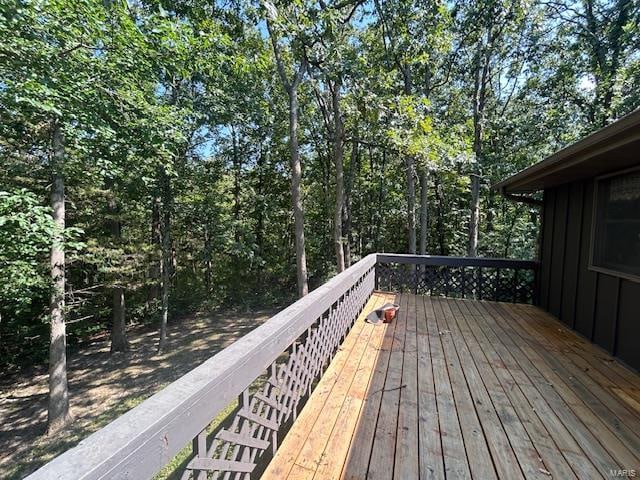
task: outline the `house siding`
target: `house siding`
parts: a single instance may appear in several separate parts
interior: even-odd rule
[[[557,317],[561,321],[634,368],[640,371],[640,283],[627,279],[589,270],[591,234],[594,199],[594,178],[589,180],[565,184],[545,191],[543,211],[539,301],[540,307]]]

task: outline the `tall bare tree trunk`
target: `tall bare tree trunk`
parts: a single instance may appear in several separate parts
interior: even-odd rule
[[[232,138],[232,155],[234,178],[234,186],[233,190],[234,202],[233,212],[234,216],[234,239],[237,244],[240,240],[240,231],[241,201],[240,197],[241,191],[241,173],[242,165],[239,152],[237,136],[234,125],[231,126]]]
[[[161,203],[161,198],[159,193],[153,194],[151,210],[151,232],[150,241],[155,253],[156,252],[161,249],[161,229],[160,225]],[[161,275],[162,269],[161,260],[157,260],[157,257],[154,253],[154,257],[149,269],[149,274],[151,282],[148,294],[148,303],[152,303],[155,309],[156,302],[160,297]]]
[[[416,254],[416,229],[415,206],[415,163],[414,158],[410,156],[406,156],[405,159],[406,176],[407,188],[407,213],[408,235],[408,252],[412,254]]]
[[[345,261],[343,245],[342,224],[342,215],[344,203],[344,128],[340,108],[340,96],[341,80],[336,80],[333,85],[332,102],[334,125],[334,143],[333,147],[336,175],[336,198],[334,220],[334,245],[336,256],[337,272],[343,272],[345,268]]]
[[[478,238],[480,207],[480,173],[474,172],[471,177],[471,193],[470,214],[469,227],[468,256],[473,257],[477,256]]]
[[[126,352],[129,346],[126,334],[125,295],[125,290],[122,285],[115,285],[112,289],[112,312],[111,345],[110,349],[111,353],[120,352]],[[111,184],[107,204],[110,217],[108,222],[110,231],[114,244],[118,245],[121,241],[121,225],[119,217],[119,210],[113,187]]]
[[[468,254],[471,258],[477,256],[480,209],[480,176],[482,171],[483,151],[483,136],[484,116],[489,56],[490,47],[491,31],[487,31],[487,45],[485,45],[483,40],[479,40],[474,62],[474,92],[473,113],[474,135],[473,149],[475,157],[471,177],[471,195],[468,242]]]
[[[344,223],[344,240],[343,244],[344,258],[345,269],[351,267],[352,262],[351,241],[352,237],[351,230],[351,220],[350,213],[345,204],[345,208],[343,209]]]
[[[52,140],[53,148],[52,164],[53,180],[50,199],[53,219],[57,227],[52,243],[50,255],[50,270],[53,289],[50,302],[50,323],[49,380],[48,424],[48,432],[52,433],[59,430],[68,424],[72,419],[69,410],[66,353],[65,292],[65,254],[64,241],[65,219],[65,188],[63,168],[65,159],[64,137],[60,125],[56,123],[53,128]]]
[[[211,291],[212,267],[212,250],[210,228],[209,224],[207,219],[204,228],[204,246],[205,250],[204,254],[205,258],[205,282],[206,290],[209,294]]]
[[[374,234],[374,239],[375,251],[378,252],[384,251],[385,242],[383,237],[384,233],[383,226],[384,219],[383,212],[383,207],[386,194],[385,189],[385,171],[387,160],[387,154],[386,150],[383,150],[381,163],[379,173],[377,208],[375,212],[377,216],[372,223],[375,225]],[[373,156],[370,150],[369,155],[371,166],[371,171],[374,172],[373,163]]]
[[[440,183],[437,174],[434,178],[434,188],[437,199],[437,227],[438,237],[439,255],[446,255],[446,250],[444,224],[443,214],[444,208],[444,197],[442,185]]]
[[[289,141],[292,176],[291,189],[294,214],[298,296],[302,297],[308,294],[308,287],[304,229],[304,214],[301,190],[302,175],[298,139],[298,113],[299,109],[297,89],[307,68],[306,56],[295,73],[292,82],[288,80],[281,54],[276,33],[272,28],[271,21],[267,19],[267,27],[272,45],[278,73],[289,98]]]
[[[291,160],[292,178],[291,189],[294,214],[297,273],[298,296],[302,297],[308,294],[307,268],[306,261],[304,226],[304,214],[301,189],[302,173],[298,141],[298,112],[299,108],[297,90],[297,84],[289,86],[289,113],[290,117],[289,128],[289,139]]]
[[[258,180],[256,188],[257,198],[255,205],[256,224],[255,225],[256,251],[258,258],[262,260],[257,263],[257,284],[262,287],[264,275],[264,228],[265,198],[265,165],[267,162],[270,148],[267,139],[266,145],[262,145],[257,160]]]
[[[415,206],[415,159],[410,155],[405,155],[405,162],[407,189],[406,193],[407,199],[407,216],[408,238],[408,252],[412,254],[416,254],[416,229]],[[412,71],[409,65],[399,65],[404,79],[404,95],[411,95],[413,90]]]
[[[420,249],[419,251],[420,255],[426,255],[428,227],[428,176],[429,174],[427,168],[422,168],[421,170],[419,179],[420,183]]]
[[[161,308],[160,329],[160,334],[158,348],[158,353],[162,353],[166,345],[168,317],[169,315],[169,306],[170,288],[173,254],[172,250],[171,227],[172,196],[170,179],[165,169],[162,168],[161,176],[162,202],[161,228],[162,246],[162,285],[161,298],[162,304]]]
[[[487,195],[486,204],[486,232],[494,232],[494,209],[496,202],[495,191],[494,189],[490,189]],[[504,202],[501,203],[504,205]]]
[[[113,323],[111,333],[111,346],[110,351],[111,353],[128,351],[129,345],[126,333],[125,297],[125,289],[120,286],[115,286],[112,293],[113,299]]]
[[[354,185],[354,177],[359,170],[360,161],[359,152],[358,124],[356,124],[354,131],[353,145],[349,171],[347,176],[345,189],[344,216],[344,233],[345,240],[344,244],[345,266],[347,268],[351,267],[352,259],[351,246],[353,241],[352,230],[352,193]]]

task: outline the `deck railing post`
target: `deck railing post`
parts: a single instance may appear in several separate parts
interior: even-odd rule
[[[375,280],[374,287],[375,290],[380,290],[379,284],[380,278],[380,266],[378,262],[376,262],[374,269]]]
[[[532,295],[532,302],[535,306],[540,304],[539,296],[540,290],[540,283],[539,268],[536,267],[533,271],[534,272],[533,276]]]

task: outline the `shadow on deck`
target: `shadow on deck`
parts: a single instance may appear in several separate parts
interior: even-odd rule
[[[265,479],[332,478],[362,479],[465,478],[542,478],[620,478],[640,469],[640,377],[612,357],[564,327],[552,317],[534,306],[400,294],[394,300],[402,306],[398,318],[390,324],[371,325],[363,322],[367,312],[394,298],[394,294],[374,293],[261,478]]]

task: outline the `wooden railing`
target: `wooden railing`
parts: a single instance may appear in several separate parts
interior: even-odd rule
[[[248,479],[258,477],[265,464],[278,447],[279,440],[295,418],[375,288],[397,291],[408,289],[420,293],[442,294],[475,292],[480,299],[488,291],[484,277],[491,269],[499,271],[496,289],[505,281],[504,270],[535,271],[534,262],[377,254],[371,254],[273,317],[265,323],[71,449],[53,460],[30,476],[31,480],[70,479],[150,479],[191,441],[193,453],[184,466],[183,479]],[[457,284],[445,288],[443,282],[457,278],[455,272],[482,268],[479,279],[470,290]],[[514,276],[513,300],[533,298],[534,293],[526,294],[521,290],[534,285],[520,276]],[[222,424],[210,433],[210,425],[217,416],[236,401],[238,405]],[[434,267],[438,267],[437,282],[432,281]],[[442,266],[451,273],[443,274]]]
[[[410,292],[429,295],[520,303],[536,303],[537,267],[537,262],[521,260],[471,257],[426,256],[399,254],[378,254],[376,266],[376,288],[387,291]]]

